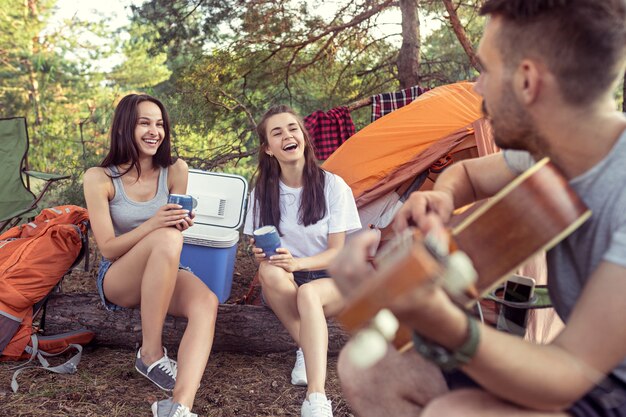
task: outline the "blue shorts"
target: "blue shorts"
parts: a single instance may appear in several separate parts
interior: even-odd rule
[[[322,278],[326,278],[330,277],[329,273],[325,270],[316,270],[314,271],[297,271],[293,272],[295,282],[299,286],[317,279]]]
[[[98,271],[97,280],[97,288],[102,302],[105,308],[109,311],[117,311],[125,309],[125,308],[112,303],[107,300],[104,294],[103,285],[104,278],[109,268],[113,262],[103,257],[102,256],[100,263]],[[192,272],[190,268],[185,266],[179,265],[179,270],[184,270]]]
[[[325,270],[316,270],[314,271],[297,271],[293,272],[294,280],[299,288],[302,285],[321,278],[326,278],[330,277],[329,273]],[[266,301],[263,293],[261,293],[261,301],[262,305],[269,307]]]
[[[574,417],[626,417],[626,382],[620,380],[612,374],[608,374],[610,375],[599,385],[590,391],[583,397],[574,403],[566,412]],[[466,388],[482,388],[475,381],[461,371],[456,371],[449,373],[442,373],[450,390]]]

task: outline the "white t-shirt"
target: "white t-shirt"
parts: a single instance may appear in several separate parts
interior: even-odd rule
[[[281,221],[279,227],[282,234],[281,239],[281,246],[289,250],[294,257],[301,258],[316,255],[328,249],[328,234],[343,232],[349,233],[361,229],[361,224],[352,191],[342,178],[332,173],[325,171],[325,183],[324,192],[327,210],[326,215],[316,223],[306,227],[298,222],[298,215],[302,188],[291,188],[280,182],[280,203]],[[250,195],[244,230],[245,234],[252,235],[255,222],[253,221],[254,189]],[[257,206],[256,221],[257,228],[259,224],[258,219],[259,212]]]

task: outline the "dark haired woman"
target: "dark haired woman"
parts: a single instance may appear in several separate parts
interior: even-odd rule
[[[138,371],[162,389],[171,392],[174,397],[155,402],[152,406],[153,416],[195,416],[190,411],[211,350],[218,302],[216,297],[201,280],[179,265],[183,241],[181,232],[193,225],[192,215],[178,205],[167,203],[169,193],[185,194],[188,180],[188,168],[184,161],[172,158],[170,148],[170,130],[167,112],[160,101],[147,95],[130,94],[124,97],[116,108],[110,133],[111,139],[110,150],[99,167],[90,168],[84,175],[84,192],[93,232],[99,249],[103,256],[98,274],[97,285],[104,306],[111,311],[125,307],[141,307],[142,345],[136,355],[135,366]],[[167,313],[188,319],[188,324],[178,350],[178,364],[168,357],[162,342],[163,324]]]
[[[264,299],[300,347],[291,377],[294,385],[309,385],[301,413],[302,417],[316,416],[323,417],[332,416],[331,404],[325,395],[328,337],[326,318],[337,313],[342,306],[342,297],[325,269],[344,244],[346,233],[360,229],[360,222],[351,190],[341,178],[318,167],[308,135],[299,117],[287,106],[276,106],[268,110],[256,127],[260,139],[259,162],[255,188],[252,192],[244,232],[249,235],[260,226],[275,225],[281,235],[281,248],[268,259],[260,248],[253,247],[255,258],[259,263],[259,274]]]

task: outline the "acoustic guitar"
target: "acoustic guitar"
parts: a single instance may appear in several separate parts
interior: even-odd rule
[[[450,231],[450,246],[442,249],[422,237],[418,231],[407,231],[391,240],[374,259],[375,271],[347,298],[345,307],[337,318],[347,331],[354,335],[355,356],[373,354],[372,358],[357,358],[366,367],[385,353],[379,349],[390,339],[398,349],[410,342],[410,333],[407,328],[396,337],[397,324],[386,309],[399,296],[424,285],[442,285],[454,301],[468,308],[481,296],[497,286],[534,254],[552,247],[571,233],[589,218],[591,213],[570,186],[564,177],[548,158],[544,158],[509,184]],[[379,334],[386,339],[381,342],[373,334]]]

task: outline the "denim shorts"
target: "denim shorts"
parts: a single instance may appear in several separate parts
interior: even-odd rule
[[[330,277],[329,273],[325,270],[316,270],[314,271],[297,271],[293,272],[294,277],[294,281],[295,281],[298,287],[309,282],[322,278],[326,278]],[[269,307],[266,301],[263,293],[261,293],[261,302],[263,306]]]
[[[572,405],[566,412],[574,417],[626,417],[626,382],[622,381],[610,373],[607,378]],[[461,371],[456,371],[449,373],[442,373],[450,390],[465,388],[481,388],[475,381]]]
[[[103,257],[102,256],[100,263],[98,271],[97,280],[97,288],[102,302],[105,308],[109,311],[117,311],[125,309],[125,308],[112,303],[107,300],[104,294],[103,285],[104,278],[109,268],[113,262]],[[179,265],[179,270],[185,270],[193,273],[190,268],[185,266]]]
[[[329,273],[325,270],[316,270],[314,271],[297,271],[293,272],[295,282],[299,286],[317,279],[322,278],[326,278],[330,277]]]

